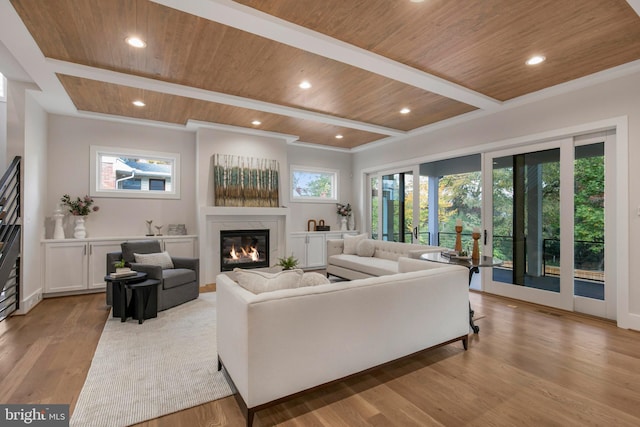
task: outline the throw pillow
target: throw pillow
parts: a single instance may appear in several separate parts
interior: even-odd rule
[[[319,273],[315,272],[309,272],[303,274],[300,284],[300,287],[313,286],[330,283],[330,280],[325,276]]]
[[[159,266],[163,269],[173,269],[174,267],[172,260],[168,252],[164,252],[143,254],[134,253],[135,263]]]
[[[237,268],[233,270],[238,284],[249,291],[255,294],[283,289],[296,288],[300,286],[301,279],[303,275],[303,271],[299,269],[287,270],[277,273],[270,273],[262,271],[246,270]]]
[[[353,236],[344,235],[344,245],[343,254],[357,254],[357,246],[359,242],[367,238],[367,234],[361,234]]]
[[[373,241],[369,239],[365,239],[358,242],[356,251],[358,256],[363,257],[373,257],[375,252],[375,245]]]

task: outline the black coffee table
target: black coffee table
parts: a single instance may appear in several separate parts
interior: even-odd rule
[[[470,284],[474,273],[479,273],[479,267],[494,267],[502,265],[503,261],[500,259],[487,256],[482,256],[478,259],[451,257],[445,256],[440,252],[433,252],[431,253],[425,253],[420,256],[420,259],[435,262],[447,264],[460,265],[469,268],[469,286]],[[469,324],[475,334],[479,333],[479,327],[474,324],[474,313],[469,303]]]
[[[105,276],[105,281],[113,283],[113,317],[120,317],[122,322],[126,322],[127,318],[130,316],[137,320],[140,325],[147,319],[157,317],[157,287],[160,283],[160,280],[151,279],[147,279],[147,273],[136,272],[134,275],[115,278],[109,275]],[[127,304],[127,294],[126,289],[132,290],[132,296],[130,304]]]

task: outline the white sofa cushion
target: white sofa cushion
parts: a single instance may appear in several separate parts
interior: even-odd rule
[[[341,255],[332,255],[329,260],[330,264],[348,269],[366,273],[373,276],[383,276],[397,273],[397,261],[372,257],[361,257],[354,255],[341,254]]]
[[[233,270],[238,284],[252,293],[257,294],[283,289],[289,289],[299,287],[304,273],[303,270],[297,269],[291,270],[287,270],[277,273],[270,273],[262,271],[250,270],[245,270],[237,268]]]
[[[307,272],[303,274],[300,284],[300,287],[310,286],[314,286],[324,284],[329,284],[330,282],[328,278],[322,274],[315,272]]]
[[[364,239],[359,241],[357,245],[357,255],[361,257],[373,257],[375,253],[375,245],[373,240],[369,239]]]
[[[173,269],[174,265],[170,256],[168,252],[164,252],[143,254],[134,253],[135,262],[141,264],[159,266],[163,269]]]
[[[355,236],[345,235],[344,238],[344,247],[343,254],[350,254],[354,255],[357,254],[357,247],[359,242],[367,238],[367,234],[360,234]]]

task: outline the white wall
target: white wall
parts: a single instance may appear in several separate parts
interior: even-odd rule
[[[72,198],[89,194],[90,145],[121,147],[152,151],[179,153],[181,157],[181,198],[177,200],[159,199],[108,198],[94,197],[95,205],[99,206],[100,210],[89,215],[86,224],[88,237],[131,236],[143,236],[147,231],[145,220],[153,220],[154,225],[164,225],[164,233],[168,224],[186,224],[188,234],[197,234],[197,226],[195,188],[195,134],[190,131],[56,115],[50,115],[48,139],[48,174],[45,209],[47,216],[46,222],[46,238],[52,238],[53,222],[51,217],[61,196],[67,192]],[[68,238],[72,236],[73,223],[68,216],[65,226],[65,233]]]
[[[42,203],[46,180],[47,164],[46,166],[47,149],[46,144],[47,114],[34,99],[30,91],[37,91],[36,85],[9,80],[8,84],[7,109],[7,159],[13,160],[14,156],[22,156],[21,172],[22,176],[21,188],[22,200],[21,212],[22,220],[22,243],[20,303],[19,313],[26,313],[40,300],[42,295],[41,270],[43,264],[41,259],[40,242],[42,234],[42,220],[44,216]]]
[[[287,151],[288,157],[288,166],[293,165],[339,170],[338,199],[341,203],[353,203],[352,194],[352,182],[353,176],[351,166],[352,153],[348,153],[295,146],[289,146]],[[323,219],[326,225],[331,226],[331,230],[340,230],[339,218],[336,212],[337,208],[335,203],[303,203],[290,201],[290,191],[288,187],[285,191],[285,201],[292,211],[291,226],[291,231],[307,231],[307,226],[310,219],[318,220]],[[285,172],[290,174],[290,168]]]
[[[0,99],[0,170],[5,170],[7,163],[6,152],[7,154],[7,107],[6,96]],[[0,76],[0,80],[4,78]],[[0,81],[0,85],[2,82]]]
[[[282,138],[239,133],[223,130],[200,128],[197,133],[197,165],[196,163],[198,185],[197,194],[198,206],[214,206],[214,200],[212,168],[213,161],[211,157],[215,154],[222,154],[278,160],[280,168],[280,204],[284,206],[282,189],[288,187],[289,180],[285,173],[287,161],[286,141]]]
[[[629,243],[628,252],[632,269],[635,260],[640,258],[640,245],[634,244],[640,240],[640,217],[635,213],[640,205],[640,194],[636,183],[640,182],[640,168],[634,166],[640,161],[640,72],[607,82],[501,112],[421,135],[417,135],[397,143],[375,148],[354,154],[354,191],[362,191],[362,170],[384,169],[397,164],[414,164],[426,160],[464,152],[468,154],[482,151],[484,146],[515,138],[544,133],[621,116],[628,116],[628,155],[629,167],[628,182],[630,191],[628,195],[629,207]],[[640,283],[634,271],[625,272],[630,277],[628,295],[620,295],[624,303],[628,298],[629,316],[635,329],[640,329]],[[618,318],[625,314],[618,312]],[[362,197],[358,203],[364,203]]]
[[[351,181],[352,177],[351,162],[351,154],[290,145],[283,139],[278,137],[262,136],[203,128],[198,131],[198,151],[197,158],[198,180],[198,196],[199,206],[213,206],[214,202],[213,181],[211,174],[212,156],[216,154],[229,154],[278,160],[280,165],[280,205],[290,207],[290,231],[307,231],[307,220],[312,219],[324,219],[326,224],[335,229],[339,228],[338,220],[335,203],[292,203],[289,196],[290,174],[289,165],[320,167],[338,170],[340,175],[339,192],[339,199],[345,203],[351,201]]]

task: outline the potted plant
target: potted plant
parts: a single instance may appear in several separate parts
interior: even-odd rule
[[[117,275],[118,274],[131,272],[131,270],[128,266],[127,268],[124,259],[120,260],[113,263],[113,264],[116,270]]]
[[[278,261],[277,265],[282,267],[284,269],[282,270],[287,270],[296,269],[294,268],[298,265],[298,261],[292,254],[291,256],[284,258],[279,258]]]
[[[93,206],[94,201],[91,197],[87,195],[82,198],[78,197],[74,200],[67,194],[64,194],[60,200],[67,210],[74,216],[75,220],[74,237],[81,239],[86,237],[85,218],[92,212],[97,212],[100,208],[97,206]]]

